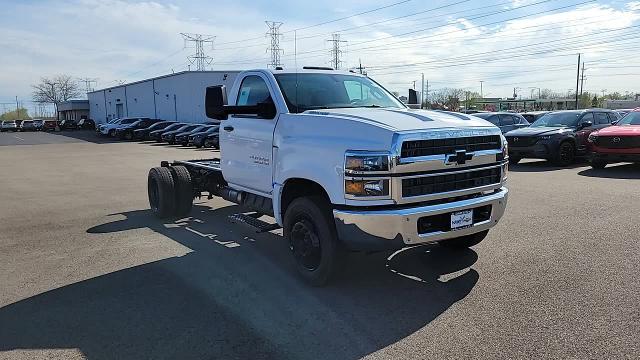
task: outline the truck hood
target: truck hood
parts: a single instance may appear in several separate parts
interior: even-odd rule
[[[640,136],[640,125],[627,125],[623,126],[612,126],[602,129],[597,132],[598,135],[607,136]]]
[[[571,128],[547,127],[527,127],[510,131],[504,134],[506,136],[530,136],[549,135],[560,134],[575,131]]]
[[[470,115],[450,112],[438,111],[405,109],[385,108],[336,108],[338,109],[309,110],[303,113],[318,116],[330,116],[336,118],[342,118],[369,124],[397,132],[417,130],[450,128],[469,127],[495,127],[494,125],[482,119]]]

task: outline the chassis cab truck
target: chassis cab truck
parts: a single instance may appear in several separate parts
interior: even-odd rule
[[[507,203],[508,191],[505,185],[508,168],[507,144],[499,128],[481,119],[465,114],[409,109],[380,85],[366,76],[320,68],[305,68],[301,71],[257,70],[240,72],[230,90],[221,85],[206,88],[206,107],[207,117],[220,119],[220,158],[166,162],[150,170],[148,178],[148,194],[152,211],[160,218],[188,215],[195,197],[203,195],[216,196],[240,205],[244,212],[233,217],[265,232],[281,226],[301,277],[312,285],[324,285],[334,274],[347,251],[383,251],[436,242],[453,247],[468,247],[478,244],[503,215]],[[259,220],[265,214],[275,219],[270,224]]]

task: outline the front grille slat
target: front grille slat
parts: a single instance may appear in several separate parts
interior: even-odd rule
[[[424,140],[403,141],[401,152],[401,157],[403,158],[447,154],[455,154],[456,151],[463,150],[469,152],[489,150],[501,150],[501,141],[499,135],[489,135],[485,136],[465,137]]]
[[[607,148],[617,149],[632,148],[640,148],[640,136],[598,136],[595,143],[598,147]]]
[[[506,138],[508,143],[510,147],[526,147],[535,145],[538,140],[538,138],[537,137],[527,136],[520,136],[516,137],[512,136],[507,136]]]
[[[500,183],[501,177],[501,167],[495,167],[492,168],[459,173],[404,179],[402,181],[402,197],[409,197],[420,196],[447,192],[456,191],[496,184]]]

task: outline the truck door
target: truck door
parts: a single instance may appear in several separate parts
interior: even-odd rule
[[[259,117],[255,115],[229,115],[228,119],[222,122],[220,128],[221,158],[221,165],[225,180],[232,185],[265,194],[271,193],[272,187],[273,134],[278,115],[270,119]],[[263,102],[273,102],[273,96],[267,83],[267,79],[260,73],[249,74],[242,79],[236,98],[235,105],[256,105]]]

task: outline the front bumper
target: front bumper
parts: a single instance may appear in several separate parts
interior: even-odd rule
[[[540,141],[532,146],[520,147],[509,146],[509,156],[520,158],[535,158],[546,159],[551,157],[555,153],[557,148],[556,144]]]
[[[603,160],[609,163],[624,162],[640,162],[640,153],[626,153],[620,152],[614,153],[596,152],[591,153],[591,159]]]
[[[338,237],[349,249],[363,251],[392,250],[414,245],[435,242],[477,233],[489,229],[495,225],[503,215],[507,204],[508,194],[508,189],[503,187],[494,193],[475,198],[447,203],[409,208],[385,210],[333,210]],[[425,233],[418,233],[418,220],[424,217],[470,209],[478,208],[491,205],[491,214],[487,220],[475,223],[469,227],[460,230],[440,231]]]

